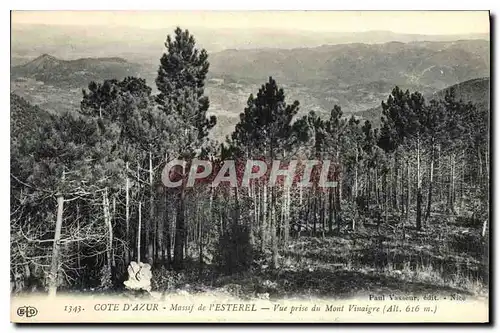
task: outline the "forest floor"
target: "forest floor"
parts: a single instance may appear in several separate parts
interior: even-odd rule
[[[416,231],[412,218],[406,227],[396,218],[378,226],[372,223],[360,223],[352,229],[352,225],[342,231],[340,235],[324,235],[320,232],[315,236],[307,235],[291,238],[288,246],[280,251],[279,268],[273,270],[266,264],[256,265],[252,271],[228,275],[218,274],[206,264],[202,274],[194,265],[181,273],[174,273],[161,270],[153,274],[153,290],[176,293],[223,292],[242,299],[263,298],[275,299],[292,298],[339,299],[370,294],[424,295],[429,293],[440,295],[457,294],[488,298],[488,235],[481,237],[482,225],[470,220],[434,214],[423,231]]]

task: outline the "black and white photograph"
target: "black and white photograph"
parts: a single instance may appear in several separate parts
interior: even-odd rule
[[[189,323],[200,322],[419,323],[489,323],[490,261],[490,128],[490,13],[486,11],[42,11],[12,10],[11,14],[10,87],[10,265],[11,321],[18,323],[90,322]]]

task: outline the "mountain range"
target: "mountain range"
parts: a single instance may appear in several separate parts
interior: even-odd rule
[[[437,99],[435,100],[443,99],[447,91],[454,90],[456,99],[475,104],[477,108],[490,109],[490,77],[481,77],[483,78],[478,78],[459,83],[425,96],[426,100]],[[374,126],[378,127],[381,123],[382,111],[382,106],[378,106],[358,113],[355,115],[363,120],[370,120]]]
[[[12,62],[16,65],[43,53],[51,54],[59,58],[108,57],[113,56],[122,57],[134,62],[147,63],[157,63],[163,51],[166,36],[174,31],[176,25],[167,23],[165,27],[150,29],[112,25],[102,26],[78,26],[41,24],[17,24],[12,26],[11,35],[11,46]],[[295,48],[310,48],[326,45],[354,43],[362,43],[371,44],[395,41],[406,43],[420,41],[447,41],[480,39],[489,40],[488,34],[432,35],[396,33],[389,31],[338,32],[326,32],[302,30],[298,26],[295,30],[257,28],[243,29],[216,29],[204,27],[190,26],[189,31],[195,35],[197,45],[204,48],[211,54],[228,49]]]
[[[209,53],[210,68],[206,88],[210,101],[210,113],[216,115],[219,120],[214,136],[222,137],[231,132],[251,93],[256,94],[260,86],[272,75],[284,89],[288,102],[299,101],[301,105],[299,116],[313,110],[326,116],[335,104],[341,106],[345,115],[355,114],[363,119],[380,120],[380,101],[385,100],[395,85],[411,91],[418,91],[428,96],[453,85],[470,80],[489,76],[490,70],[489,40],[459,40],[454,41],[413,41],[408,43],[392,42],[377,44],[356,43],[293,48],[232,49]],[[115,78],[119,79],[131,75],[144,78],[155,92],[155,80],[158,63],[136,62],[120,57],[105,57],[69,59],[64,60],[53,55],[44,54],[11,68],[11,91],[51,112],[78,108],[81,97],[81,88],[85,88],[89,82]]]
[[[443,88],[449,84],[480,76],[489,72],[489,42],[482,40],[464,40],[449,42],[413,42],[409,43],[395,42],[380,44],[368,44],[356,43],[322,46],[313,48],[277,49],[227,50],[213,54],[210,58],[212,76],[225,76],[257,80],[262,80],[271,75],[282,82],[299,83],[333,81],[337,86],[342,87],[379,81],[384,81],[394,84],[410,83]]]
[[[84,58],[73,60],[63,60],[47,54],[43,54],[35,59],[23,65],[15,66],[11,68],[11,77],[17,79],[31,79],[55,86],[71,88],[86,86],[91,81],[98,81],[104,78],[122,78],[128,76],[137,76],[140,72],[141,66],[136,64],[130,63],[124,59],[116,57],[96,58]]]
[[[467,102],[471,102],[479,108],[489,108],[490,104],[490,79],[486,77],[469,80],[446,88],[425,97],[428,99],[437,99],[444,98],[445,92],[454,89],[457,98]],[[11,93],[10,97],[11,103],[11,131],[28,131],[34,128],[34,124],[41,123],[48,120],[50,112],[47,111],[31,104],[23,98],[15,94]],[[237,115],[222,114],[218,115],[216,127],[211,131],[210,136],[220,141],[230,134],[238,120]],[[356,116],[363,121],[370,120],[374,126],[379,127],[382,114],[382,108],[379,106],[357,113]]]

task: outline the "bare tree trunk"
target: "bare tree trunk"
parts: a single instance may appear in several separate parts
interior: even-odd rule
[[[175,243],[175,228],[177,224],[177,213],[173,206],[172,208],[172,212],[176,212],[171,214],[171,217],[168,222],[169,223],[167,243],[167,257],[169,257],[169,263],[172,267],[174,259],[173,247]]]
[[[148,221],[146,225],[146,235],[145,240],[146,244],[146,248],[148,252],[148,257],[147,259],[150,265],[154,265],[154,239],[155,237],[153,231],[155,228],[154,201],[153,176],[152,153],[149,150],[149,182],[150,188],[149,213],[149,217]]]
[[[165,206],[165,217],[164,222],[166,227],[164,231],[166,236],[166,254],[165,263],[168,269],[169,268],[170,268],[172,258],[171,255],[171,229],[170,222],[169,205],[169,201],[168,190],[169,189],[165,188],[164,196]],[[173,215],[172,218],[174,217]]]
[[[359,153],[356,145],[355,165],[355,174],[354,199],[357,199],[358,197],[358,161],[358,157]]]
[[[271,208],[270,212],[270,216],[271,238],[272,263],[272,268],[278,268],[278,240],[277,233],[276,210],[276,199],[275,186],[271,186],[270,200]],[[274,141],[270,140],[270,156],[271,164],[274,159],[275,155],[274,154],[273,142]]]
[[[184,230],[183,234],[184,236],[183,243],[184,241],[183,252],[183,259],[188,258],[190,254],[189,249],[190,240],[189,236],[190,230],[192,233],[192,229],[188,229],[188,227],[186,223],[189,211],[189,206],[185,203],[184,205],[183,224]],[[184,261],[182,267],[182,269],[184,265]],[[185,198],[184,201],[185,202]]]
[[[383,176],[383,184],[384,202],[384,223],[387,223],[388,221],[388,201],[389,197],[388,188],[391,186],[388,186],[387,173],[384,173]]]
[[[140,177],[140,166],[139,162],[137,162],[136,167],[137,168],[136,175],[136,180],[137,184],[141,184]],[[139,235],[137,236],[136,234],[136,237],[142,237],[142,223],[141,226],[138,230]],[[139,258],[141,255],[141,248],[138,249],[138,254],[136,254]],[[142,202],[141,200],[140,203],[141,205],[139,206],[142,210]],[[142,214],[139,214],[141,219],[142,219]],[[143,243],[142,246],[144,245]],[[140,188],[140,185],[139,186]]]
[[[335,211],[333,199],[333,188],[329,188],[328,191],[329,192],[328,195],[328,209],[329,207],[328,216],[328,227],[330,235],[333,231],[333,228],[334,212]]]
[[[60,243],[62,224],[63,218],[64,202],[64,198],[62,194],[58,194],[57,199],[57,215],[53,246],[53,251],[51,261],[49,280],[49,296],[53,297],[56,295],[58,284],[59,255],[60,249]],[[64,180],[64,173],[63,178]]]
[[[401,166],[402,167],[400,180],[399,184],[401,185],[399,186],[400,190],[400,202],[401,212],[400,216],[405,216],[406,216],[408,213],[405,214],[405,207],[406,209],[405,200],[404,181],[404,165],[402,161]]]
[[[489,171],[490,173],[489,166],[489,157],[490,157],[489,153],[489,149],[488,146],[485,150],[485,168],[487,179],[488,182],[489,180]]]
[[[302,205],[303,201],[303,190],[302,186],[299,186],[299,204]]]
[[[184,217],[185,207],[185,194],[183,186],[180,191],[179,198],[179,206],[177,210],[176,225],[175,232],[174,253],[174,257],[173,264],[176,269],[183,269],[184,254],[185,238],[186,238]]]
[[[103,205],[104,221],[108,229],[108,243],[106,252],[107,254],[107,262],[108,268],[111,274],[111,279],[113,280],[114,265],[113,264],[114,259],[113,250],[113,229],[111,219],[109,205],[108,190],[107,187],[103,193]]]
[[[430,216],[432,203],[433,180],[434,176],[434,144],[432,144],[431,150],[429,174],[429,184],[427,206],[425,218],[426,225]]]
[[[165,199],[165,193],[168,189],[164,186],[159,194],[160,199],[163,199],[163,203],[160,201],[158,207],[159,211],[161,212],[158,218],[157,231],[156,229],[157,236],[156,241],[157,241],[156,245],[157,251],[156,255],[157,259],[156,259],[160,264],[160,266],[165,264],[165,251],[164,236],[165,222],[167,218],[167,207]]]
[[[455,211],[454,209],[455,199],[456,195],[455,194],[456,191],[455,180],[456,167],[455,162],[455,156],[456,155],[452,154],[452,166],[451,171],[452,169],[451,184],[451,207],[453,212]]]
[[[449,184],[448,203],[448,209],[451,214],[454,214],[455,210],[454,209],[454,192],[455,188],[454,183],[454,176],[455,178],[454,171],[455,167],[454,166],[454,157],[452,153],[449,158],[450,162],[450,180]]]
[[[408,219],[410,211],[411,195],[411,171],[410,162],[408,159],[407,164],[407,199],[406,206],[407,204],[406,211],[406,215],[407,219]]]
[[[77,240],[77,266],[80,270],[81,266],[81,257],[80,240]],[[80,211],[78,203],[76,206],[76,214],[77,230],[80,230]]]
[[[286,242],[286,209],[287,199],[285,190],[284,188],[283,194],[281,197],[281,231],[283,234],[282,236],[283,242],[282,244],[284,249],[285,249],[287,245]]]
[[[285,250],[288,246],[289,237],[290,229],[289,231],[290,217],[290,199],[291,201],[290,194],[290,187],[286,187],[285,204],[285,208],[284,229],[284,237],[283,241]]]
[[[326,221],[326,199],[326,194],[320,196],[321,207],[320,214],[320,218],[322,230],[322,235],[323,239],[325,237]]]
[[[141,240],[142,220],[142,202],[139,201],[138,212],[138,221],[137,240],[137,262],[140,263],[141,257]]]
[[[336,197],[338,201],[339,205],[342,200],[343,196],[343,190],[342,186],[343,186],[342,182],[342,178],[341,177],[338,181],[337,190],[337,195]]]
[[[313,235],[316,236],[317,232],[317,198],[315,195],[313,198],[312,221],[313,225]]]
[[[369,207],[371,202],[372,196],[372,187],[373,189],[372,182],[372,172],[371,168],[367,167],[366,178],[366,184],[364,187],[364,193],[366,201],[365,205],[368,207]]]
[[[253,186],[253,192],[252,190],[254,201],[254,224],[252,227],[253,232],[250,234],[252,235],[251,242],[252,248],[254,248],[256,244],[256,240],[255,240],[258,235],[260,231],[260,227],[261,223],[260,218],[260,192],[259,188],[255,182]],[[212,193],[211,195],[211,201],[212,199]]]
[[[126,234],[126,240],[125,245],[126,243],[125,256],[125,264],[128,265],[130,261],[130,250],[129,246],[130,238],[130,199],[129,195],[130,187],[130,181],[128,176],[129,168],[129,164],[130,163],[126,162],[126,180],[125,189],[126,193],[125,204],[126,208],[125,212]]]
[[[286,198],[285,200],[284,192],[281,197],[281,208],[279,226],[279,231],[281,239],[283,239],[284,235],[284,226],[285,212],[286,206],[285,208],[286,202]]]
[[[460,195],[459,199],[460,203],[460,206],[463,206],[463,201],[465,189],[465,178],[466,170],[465,155],[465,151],[463,151],[462,154],[462,165],[460,181]]]
[[[392,205],[393,209],[398,209],[397,200],[397,188],[398,168],[398,163],[397,152],[394,153],[392,175],[393,175],[392,184]]]
[[[249,184],[249,196],[251,200],[253,213],[253,222],[249,219],[247,223],[247,227],[249,228],[249,243],[252,249],[254,248],[255,244],[255,229],[258,225],[258,214],[257,205],[258,201],[257,201],[255,184]]]
[[[113,196],[113,202],[112,207],[113,211],[110,220],[110,224],[111,228],[113,227],[112,224],[114,221],[116,214],[116,198],[117,197]],[[116,262],[115,257],[114,248],[112,248],[112,263],[113,273],[116,266]]]
[[[444,177],[443,172],[443,161],[441,157],[441,147],[439,144],[438,148],[438,152],[439,172],[439,196],[439,202],[441,203],[443,200]]]
[[[268,215],[267,208],[267,185],[265,182],[263,185],[263,198],[262,202],[263,206],[262,211],[261,235],[261,251],[264,252],[266,246],[267,240],[266,230],[267,226],[267,213]]]
[[[278,242],[277,235],[276,214],[275,207],[276,203],[275,202],[275,189],[273,185],[271,188],[271,212],[270,216],[271,236],[272,258],[272,267],[277,269],[278,265]]]
[[[422,184],[421,176],[420,163],[420,137],[418,137],[417,140],[417,196],[416,217],[416,226],[417,230],[421,230],[422,228],[421,214],[422,194],[421,188]]]
[[[482,181],[483,179],[483,171],[482,164],[483,166],[482,159],[482,154],[480,148],[480,147],[478,144],[477,151],[478,155],[478,159],[479,169],[478,168],[479,174],[479,180]]]
[[[311,208],[311,197],[309,196],[307,197],[306,210],[304,222],[305,224],[305,228],[306,234],[309,230],[309,219]],[[309,233],[310,235],[310,232]]]
[[[341,177],[338,181],[337,185],[334,189],[334,205],[335,209],[334,213],[336,221],[337,227],[337,233],[340,234],[341,232],[341,219],[340,214],[341,194]]]
[[[203,224],[203,218],[199,218],[200,216],[199,207],[197,207],[196,212],[197,212],[196,216],[198,216],[198,246],[199,254],[198,252],[199,260],[199,274],[201,275],[203,271],[204,260],[203,259],[203,227],[202,222]]]

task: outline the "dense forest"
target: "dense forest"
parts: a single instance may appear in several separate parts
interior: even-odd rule
[[[11,93],[11,279],[14,291],[95,291],[112,292],[122,290],[130,261],[150,263],[153,275],[153,290],[204,290],[221,287],[239,295],[346,295],[374,288],[421,291],[453,289],[476,294],[484,293],[488,285],[490,151],[489,146],[489,107],[461,100],[452,89],[429,101],[419,92],[404,91],[396,86],[382,105],[380,126],[344,115],[340,106],[333,104],[329,116],[311,112],[298,118],[299,101],[289,101],[277,82],[270,76],[249,99],[232,134],[220,143],[208,136],[218,119],[208,114],[209,100],[204,90],[210,60],[206,51],[196,48],[194,36],[179,28],[167,38],[156,81],[157,94],[139,77],[91,82],[83,92],[79,110],[52,115]],[[270,187],[264,176],[246,187],[206,186],[167,188],[162,182],[162,170],[173,159],[191,160],[195,158],[213,161],[260,159],[270,164],[279,159],[284,165],[293,160],[329,160],[338,186],[332,188],[288,186],[285,182]]]

